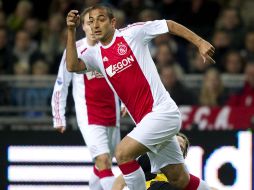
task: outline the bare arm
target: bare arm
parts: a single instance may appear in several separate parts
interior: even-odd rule
[[[80,21],[80,17],[77,10],[71,10],[68,14],[66,19],[67,27],[67,35],[66,54],[66,62],[67,70],[70,72],[77,72],[86,70],[86,68],[85,64],[80,63],[78,59],[78,56],[76,46],[76,27],[79,25]]]
[[[171,20],[168,20],[167,23],[168,28],[170,33],[181,37],[184,38],[198,47],[200,53],[204,61],[204,62],[215,63],[215,62],[211,57],[214,53],[215,49],[210,43],[206,41],[196,34],[187,28],[182,25]]]

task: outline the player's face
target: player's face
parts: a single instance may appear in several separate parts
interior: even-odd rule
[[[112,39],[114,33],[115,25],[115,20],[114,18],[110,20],[106,11],[107,10],[101,9],[93,9],[95,10],[91,10],[89,14],[90,25],[93,33],[94,33],[96,40],[98,40],[102,42],[107,42]]]
[[[83,30],[86,34],[86,37],[90,40],[95,41],[95,39],[96,41],[95,36],[92,31],[90,25],[89,14],[87,13],[84,17],[84,23],[81,24],[83,24],[82,26]]]

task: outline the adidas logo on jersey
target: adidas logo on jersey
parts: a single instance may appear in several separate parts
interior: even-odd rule
[[[113,64],[106,68],[106,71],[109,76],[109,77],[113,77],[116,73],[119,73],[124,70],[131,66],[131,63],[134,62],[134,59],[131,54],[130,56],[125,58],[126,59],[123,59],[119,62],[115,64]]]
[[[103,56],[103,62],[107,62],[108,60],[109,59],[105,56],[104,58]]]

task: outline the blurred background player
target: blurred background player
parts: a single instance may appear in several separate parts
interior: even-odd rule
[[[178,108],[163,86],[148,48],[148,42],[158,35],[169,32],[176,35],[183,37],[197,46],[205,62],[215,63],[211,57],[214,53],[214,49],[212,45],[194,33],[183,26],[171,20],[158,20],[150,22],[137,23],[120,30],[115,30],[115,23],[116,21],[110,8],[102,5],[95,5],[89,12],[90,25],[95,36],[99,41],[95,48],[91,48],[78,58],[78,55],[75,48],[75,40],[76,28],[79,23],[79,18],[78,11],[74,10],[70,11],[67,16],[67,24],[68,32],[66,54],[67,69],[72,72],[95,70],[100,70],[114,89],[127,108],[137,126],[118,144],[115,155],[117,160],[118,165],[123,174],[126,184],[130,190],[145,190],[145,178],[144,173],[135,159],[148,151],[152,167],[152,173],[161,170],[170,180],[169,183],[175,187],[180,189],[191,190],[205,190],[210,188],[204,183],[196,183],[199,179],[189,174],[184,165],[184,160],[178,143],[175,135],[180,130],[181,124],[181,116]]]
[[[89,186],[91,190],[111,190],[111,187],[115,178],[111,170],[112,161],[111,162],[116,144],[120,141],[119,114],[119,99],[114,94],[108,85],[105,79],[102,75],[95,71],[84,74],[69,73],[66,68],[65,53],[64,51],[60,65],[56,82],[55,83],[52,99],[52,109],[54,125],[54,128],[63,133],[66,127],[65,114],[65,110],[69,85],[72,80],[73,90],[72,91],[75,103],[77,122],[87,146],[95,163],[94,169],[89,182]],[[96,43],[90,29],[89,24],[88,9],[87,9],[81,13],[82,27],[87,37],[76,42],[77,51],[78,51],[80,55]]]

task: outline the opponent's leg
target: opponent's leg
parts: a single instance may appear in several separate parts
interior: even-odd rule
[[[152,162],[154,166],[159,165],[165,160],[169,162],[167,163],[166,161],[164,165],[165,166],[161,165],[162,166],[160,170],[164,173],[167,178],[169,183],[176,188],[182,190],[207,190],[209,189],[203,181],[201,183],[200,179],[192,175],[190,175],[184,163],[179,144],[177,141],[176,137],[173,137],[167,145],[157,154],[149,154],[152,158]],[[159,154],[163,152],[163,155]]]
[[[175,164],[171,165],[170,165],[163,168],[161,170],[166,176],[169,180],[169,183],[173,186],[179,189],[186,190],[209,190],[210,188],[205,181],[201,180],[197,177],[190,174],[188,172],[185,168],[184,164]]]

